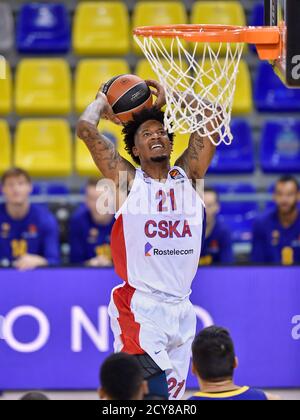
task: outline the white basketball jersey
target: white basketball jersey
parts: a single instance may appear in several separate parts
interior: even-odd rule
[[[141,169],[137,169],[133,185],[127,199],[116,215],[116,221],[113,228],[111,242],[112,254],[117,274],[134,289],[160,297],[165,300],[178,301],[185,299],[191,292],[191,285],[197,271],[204,234],[205,211],[203,202],[193,187],[185,172],[180,167],[172,167],[169,172],[168,177],[165,183],[158,182],[147,176]]]

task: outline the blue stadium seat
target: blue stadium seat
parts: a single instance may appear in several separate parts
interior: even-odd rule
[[[254,221],[256,218],[259,211],[258,204],[254,202],[239,202],[221,202],[221,212],[220,217],[228,227],[232,233],[233,241],[236,243],[249,243],[252,238],[252,230]]]
[[[250,212],[243,217],[240,215],[234,215],[228,216],[220,215],[220,219],[225,223],[232,233],[232,241],[235,243],[251,243],[252,239],[252,234],[254,222],[256,217],[257,217],[257,213]]]
[[[233,121],[232,126],[232,131],[234,138],[233,143],[229,146],[223,144],[218,147],[214,158],[210,168],[209,173],[214,174],[244,174],[253,173],[255,168],[254,159],[254,149],[251,128],[249,124],[246,120],[238,119]]]
[[[249,243],[252,238],[252,231],[253,223],[258,213],[259,209],[258,204],[254,201],[255,195],[252,200],[246,201],[241,197],[239,200],[239,195],[246,194],[256,194],[256,188],[251,184],[239,183],[237,184],[215,184],[211,186],[220,194],[221,208],[220,219],[225,223],[232,233],[233,241],[236,243]],[[228,201],[223,198],[229,194],[235,194],[235,201]]]
[[[48,183],[42,182],[34,182],[33,185],[33,190],[31,195],[36,196],[42,195],[46,195],[65,196],[70,194],[70,190],[69,187],[64,184],[60,183],[52,182]]]
[[[218,184],[220,183],[216,184],[212,184],[212,188],[213,188],[220,194],[255,194],[257,191],[255,187],[251,184],[245,183],[239,183],[235,184],[229,183],[223,183]]]
[[[262,0],[260,0],[260,2],[255,5],[254,5],[250,18],[249,24],[252,26],[264,26],[264,4]],[[250,44],[250,49],[254,52],[256,52],[256,48],[254,44]]]
[[[37,196],[42,195],[43,191],[43,187],[41,183],[34,182],[32,186],[32,191],[31,195],[33,196]]]
[[[252,13],[250,18],[250,22],[249,22],[251,26],[264,26],[264,6],[263,1],[260,1],[260,2],[253,6],[253,8]]]
[[[259,211],[258,210],[258,204],[254,201],[238,201],[238,195],[237,197],[237,201],[222,201],[221,204],[221,213],[223,216],[227,216],[229,217],[234,216],[238,216],[243,217],[247,214],[246,213]]]
[[[270,121],[265,124],[262,135],[261,146],[261,164],[262,170],[266,173],[276,173],[280,174],[284,173],[288,174],[293,173],[300,173],[300,121],[286,120],[284,121]]]
[[[68,12],[64,4],[57,3],[51,4],[35,2],[23,5],[20,12],[17,28],[17,47],[20,53],[40,54],[51,53],[65,53],[69,51],[71,43],[71,28],[69,20]]]
[[[257,109],[262,112],[300,112],[300,89],[288,89],[280,80],[273,71],[272,67],[269,63],[263,62],[259,65],[254,90],[254,99]]]

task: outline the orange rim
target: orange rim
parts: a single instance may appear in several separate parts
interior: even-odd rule
[[[281,55],[281,32],[279,27],[252,27],[217,25],[167,25],[165,26],[157,26],[139,27],[134,30],[134,35],[139,37],[166,38],[179,38],[189,42],[212,43],[245,43],[256,44],[260,58],[264,60],[275,60]]]

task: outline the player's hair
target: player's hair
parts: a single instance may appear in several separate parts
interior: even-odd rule
[[[1,178],[1,185],[4,185],[5,181],[10,178],[17,178],[22,176],[26,179],[28,183],[32,183],[31,177],[30,176],[27,171],[24,170],[16,167],[17,168],[12,168],[8,170],[5,172],[4,173]]]
[[[103,363],[100,373],[100,382],[102,387],[112,400],[133,400],[137,395],[144,380],[142,371],[139,364],[135,358],[136,357],[123,353],[119,353],[111,356]]]
[[[207,193],[211,193],[215,194],[217,202],[219,203],[220,202],[220,198],[218,192],[212,187],[205,187],[205,188],[204,192]]]
[[[280,177],[276,183],[276,186],[279,186],[277,185],[283,183],[285,184],[290,182],[294,183],[297,189],[297,191],[300,191],[300,184],[296,178],[294,176],[290,175],[286,175],[281,177]]]
[[[193,360],[194,366],[201,379],[208,381],[215,382],[228,378],[233,378],[235,363],[235,354],[234,345],[229,333],[227,330],[221,327],[214,326],[204,329],[195,339],[192,346]]]
[[[26,394],[19,400],[30,401],[42,401],[49,400],[49,398],[45,395],[39,392],[30,392]]]
[[[124,128],[122,132],[125,137],[124,138],[125,145],[125,149],[130,155],[136,164],[140,164],[140,160],[139,157],[134,156],[133,152],[133,148],[135,145],[135,137],[137,132],[141,125],[150,120],[157,121],[164,125],[164,113],[157,108],[153,107],[150,109],[145,109],[139,113],[133,114],[133,120],[132,120],[125,124]],[[173,145],[174,138],[174,134],[168,133],[169,140]]]

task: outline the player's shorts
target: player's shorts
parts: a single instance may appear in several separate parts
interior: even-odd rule
[[[166,371],[168,380],[170,399],[181,399],[185,391],[187,377],[191,359],[191,347],[196,331],[196,315],[193,306],[188,298],[181,303],[167,303],[147,294],[138,291],[126,284],[113,289],[109,310],[111,325],[115,339],[114,348],[115,352],[124,352],[135,355],[147,353],[162,370]]]

